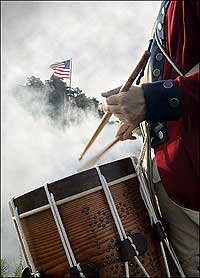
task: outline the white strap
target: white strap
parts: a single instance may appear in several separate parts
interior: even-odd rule
[[[157,34],[156,30],[154,33],[155,37],[155,39],[159,48],[168,61],[175,70],[180,76],[185,76],[187,77],[193,74],[198,71],[199,71],[200,65],[200,63],[198,63],[194,66],[185,74],[182,73],[171,59],[162,46],[157,35]]]
[[[184,75],[182,73],[175,64],[168,55],[162,46],[157,36],[157,32],[155,30],[155,39],[157,43],[158,46],[163,54],[164,55],[171,65],[181,77],[182,76]]]

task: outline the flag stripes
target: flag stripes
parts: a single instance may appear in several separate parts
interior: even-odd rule
[[[63,78],[70,79],[71,71],[71,60],[67,60],[62,62],[52,64],[51,66],[50,64],[50,68],[53,69],[54,73],[54,76],[57,78]]]

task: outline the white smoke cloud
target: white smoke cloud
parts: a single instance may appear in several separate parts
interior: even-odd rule
[[[3,256],[14,262],[18,259],[19,255],[18,245],[16,241],[16,236],[10,218],[11,216],[8,210],[8,201],[15,196],[19,196],[43,185],[47,182],[51,182],[76,173],[82,164],[77,159],[84,148],[95,128],[100,120],[91,113],[81,115],[82,120],[81,124],[69,127],[64,130],[54,127],[46,116],[36,119],[17,102],[12,95],[6,99],[8,100],[5,122],[2,129],[3,141],[2,158],[3,162],[2,169],[2,215],[3,219],[2,232],[2,250]],[[142,140],[139,139],[135,142],[120,142],[101,158],[100,164],[123,158],[132,153],[138,154]],[[113,140],[118,127],[116,124],[109,124],[103,131],[101,135],[88,152],[88,159]],[[7,247],[12,243],[12,248]]]
[[[17,240],[8,207],[8,201],[15,196],[19,196],[44,184],[74,174],[80,166],[78,158],[100,120],[92,114],[83,115],[81,124],[63,130],[53,127],[46,116],[36,119],[22,107],[13,95],[17,84],[24,84],[27,77],[34,75],[44,80],[51,76],[52,72],[48,67],[51,63],[73,57],[73,74],[72,85],[80,87],[87,95],[97,97],[101,102],[100,92],[121,85],[126,79],[142,53],[146,49],[152,25],[158,10],[160,3],[156,1],[112,2],[22,2],[15,2],[3,1],[2,7],[2,131],[2,224],[2,256],[8,259],[13,264],[18,260],[19,252]],[[98,163],[104,163],[125,157],[131,153],[138,154],[141,144],[141,138],[135,141],[120,142],[109,151]],[[107,125],[90,151],[90,155],[97,153],[101,148],[112,141],[117,130],[117,125]]]

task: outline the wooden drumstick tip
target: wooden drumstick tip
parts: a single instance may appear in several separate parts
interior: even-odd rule
[[[83,156],[81,154],[78,158],[79,162],[81,160]]]

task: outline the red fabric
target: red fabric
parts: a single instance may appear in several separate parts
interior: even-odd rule
[[[184,207],[195,210],[200,210],[200,156],[200,140],[199,136],[200,126],[199,114],[200,86],[199,71],[188,77],[180,77],[175,71],[170,64],[166,61],[164,67],[163,79],[175,79],[179,88],[179,93],[181,101],[181,117],[179,121],[167,122],[167,126],[169,139],[165,144],[161,145],[156,148],[156,159],[161,178],[168,195],[178,204]],[[166,48],[169,55],[184,75],[195,65],[200,62],[200,44],[199,40],[200,12],[200,1],[184,0],[186,1],[171,1],[167,11],[165,23]]]

